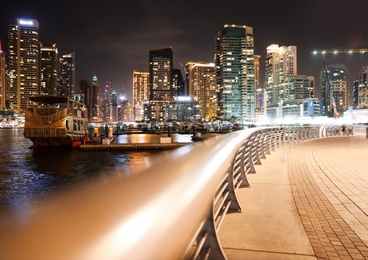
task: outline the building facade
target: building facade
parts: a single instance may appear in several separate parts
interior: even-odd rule
[[[40,59],[39,24],[37,20],[33,19],[28,19],[18,18],[16,24],[10,24],[8,28],[8,66],[10,78],[9,95],[9,108],[22,114],[26,107],[28,97],[40,94],[39,93]]]
[[[358,91],[356,93],[357,99],[356,97],[357,102],[357,106],[359,109],[364,108],[368,108],[368,86],[367,82],[368,74],[368,67],[364,67],[360,73],[359,76],[357,83],[357,87]]]
[[[40,67],[41,71],[40,76],[40,95],[56,96],[58,90],[59,68],[59,62],[58,49],[55,44],[45,45],[47,44],[41,44],[41,60]]]
[[[60,69],[59,76],[60,74],[59,81],[58,96],[62,96],[72,98],[74,98],[75,90],[76,92],[75,85],[76,80],[75,75],[75,53],[73,52],[71,53],[65,54],[61,56],[60,61]]]
[[[249,121],[254,121],[255,116],[255,83],[254,72],[254,43],[253,28],[245,25],[226,25],[218,32],[215,41],[215,49],[216,83],[218,92],[217,101],[217,116],[221,119],[227,120],[231,119],[242,122]]]
[[[265,85],[267,93],[267,107],[277,107],[283,99],[282,94],[283,96],[284,91],[286,79],[288,77],[297,75],[297,53],[296,46],[280,46],[276,44],[272,44],[266,48],[265,73]]]
[[[133,71],[133,108],[134,120],[137,121],[142,121],[144,118],[144,108],[143,104],[149,100],[149,72],[137,71]]]
[[[8,98],[7,96],[8,92],[7,88],[8,84],[7,83],[6,64],[6,56],[2,49],[1,40],[0,43],[0,110],[6,109],[7,107],[7,102]]]
[[[173,52],[171,48],[166,48],[162,49],[153,50],[149,51],[149,108],[144,108],[144,116],[145,120],[152,121],[165,121],[165,110],[170,101],[172,101],[174,97],[173,78]]]
[[[331,117],[335,117],[340,115],[344,111],[348,109],[349,103],[348,93],[350,88],[350,75],[347,68],[344,64],[334,64],[327,66],[327,74],[324,68],[321,72],[321,95],[323,103],[324,109],[324,115]]]
[[[101,120],[100,107],[100,85],[96,76],[94,76],[91,83],[90,84],[89,83],[87,88],[86,103],[88,110],[88,120],[91,122],[100,122]]]
[[[188,90],[189,94],[188,96],[193,98],[193,100],[198,102],[200,107],[200,115],[203,120],[208,121],[212,119],[216,119],[217,114],[217,110],[216,85],[216,71],[214,63],[194,62],[188,62],[186,65],[186,81],[188,85]]]
[[[167,101],[172,99],[173,95],[173,52],[171,48],[164,48],[166,49],[161,49],[149,51],[149,87],[150,93],[149,100],[167,100]]]

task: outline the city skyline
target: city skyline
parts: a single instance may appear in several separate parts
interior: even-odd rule
[[[322,57],[310,54],[315,49],[354,48],[368,48],[368,35],[364,34],[365,28],[364,17],[355,13],[368,4],[362,0],[357,0],[343,6],[338,6],[331,0],[321,2],[313,1],[306,3],[283,1],[276,3],[272,1],[259,1],[259,3],[245,3],[241,1],[232,1],[228,2],[212,1],[211,5],[201,2],[190,1],[181,6],[168,1],[159,1],[153,2],[141,0],[128,3],[108,1],[98,5],[87,5],[77,2],[65,1],[62,6],[71,6],[65,10],[57,5],[51,10],[41,3],[20,1],[14,4],[6,3],[2,8],[4,14],[1,19],[1,44],[7,46],[7,30],[10,23],[17,18],[27,18],[39,20],[40,28],[40,41],[45,44],[56,43],[60,55],[76,52],[76,71],[77,85],[80,79],[89,80],[96,75],[101,85],[111,80],[113,89],[126,92],[128,99],[132,100],[132,71],[148,71],[149,51],[170,47],[173,51],[174,68],[183,69],[187,62],[213,62],[216,33],[226,24],[244,25],[253,27],[255,40],[255,54],[260,55],[261,83],[264,83],[264,66],[267,45],[276,44],[284,46],[296,45],[298,52],[298,74],[314,75],[319,85],[319,73],[323,68]],[[331,54],[325,56],[327,64],[342,63],[346,65],[353,81],[357,76],[361,67],[368,65],[368,54],[339,55],[341,59]]]

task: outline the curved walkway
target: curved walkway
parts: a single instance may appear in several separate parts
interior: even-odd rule
[[[245,188],[238,191],[238,197],[242,206],[242,213],[231,214],[226,217],[220,229],[220,240],[228,259],[368,259],[368,139],[363,135],[356,135],[348,137],[339,137],[316,140],[296,145],[287,145],[273,152],[256,168],[257,173],[247,176],[251,185],[250,189]]]

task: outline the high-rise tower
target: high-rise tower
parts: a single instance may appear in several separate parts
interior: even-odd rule
[[[357,106],[360,109],[364,108],[368,108],[368,67],[363,67],[361,71],[360,72],[357,84],[356,98],[355,97]]]
[[[213,63],[195,62],[188,62],[186,65],[186,76],[188,85],[189,95],[195,100],[199,102],[200,108],[200,114],[203,119],[208,120],[216,118],[216,91],[215,66]]]
[[[153,50],[149,52],[149,68],[150,78],[149,82],[150,96],[150,100],[171,100],[173,95],[172,93],[173,89],[172,90],[173,80],[173,53],[171,48],[164,48],[166,49]]]
[[[334,105],[338,113],[340,113],[347,109],[349,105],[348,97],[348,93],[350,89],[350,74],[344,64],[332,64],[327,67],[328,78],[326,72],[324,69],[321,72],[321,87],[324,110],[325,115],[330,116],[334,116]]]
[[[74,98],[75,90],[75,53],[73,52],[71,53],[62,55],[60,59],[60,75],[59,84],[58,95],[61,96],[72,98]]]
[[[297,51],[296,46],[280,46],[276,44],[273,44],[267,47],[267,51],[265,69],[265,83],[267,94],[267,106],[270,107],[280,106],[279,102],[282,101],[282,97],[279,96],[283,93],[283,85],[288,77],[295,76],[297,75]]]
[[[1,40],[0,43],[0,109],[4,109],[6,108],[6,104],[8,92],[7,90],[6,69],[6,59],[5,54],[2,50]]]
[[[59,64],[58,49],[55,44],[46,45],[41,43],[41,62],[40,69],[41,67],[40,82],[40,95],[50,95],[55,96],[57,95],[59,68]]]
[[[9,25],[8,30],[8,67],[10,75],[10,81],[9,94],[10,108],[18,112],[22,112],[26,107],[28,97],[30,96],[39,95],[40,57],[39,28],[39,21],[32,19],[26,19],[18,18],[16,24]]]
[[[143,112],[144,106],[143,104],[149,100],[149,90],[148,86],[149,76],[149,72],[135,71],[133,71],[133,108],[134,120],[136,121],[140,121],[144,119],[144,114]]]
[[[254,43],[253,28],[245,25],[225,25],[218,33],[215,42],[215,61],[217,81],[218,97],[218,116],[223,119],[233,119],[236,121],[254,121],[255,93],[254,64]]]

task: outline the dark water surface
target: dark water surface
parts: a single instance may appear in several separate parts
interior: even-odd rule
[[[31,141],[23,136],[23,129],[0,129],[0,223],[2,218],[25,210],[31,206],[56,193],[66,191],[67,188],[86,183],[99,178],[105,179],[112,177],[130,177],[133,167],[137,167],[142,164],[154,155],[168,152],[159,150],[127,152],[129,151],[85,151],[77,149],[43,149],[37,150],[28,148],[32,145]],[[160,135],[139,134],[135,135],[122,135],[117,138],[115,142],[119,143],[138,142],[159,142]],[[185,136],[180,135],[176,137],[178,142],[188,142],[191,140],[189,135]]]

